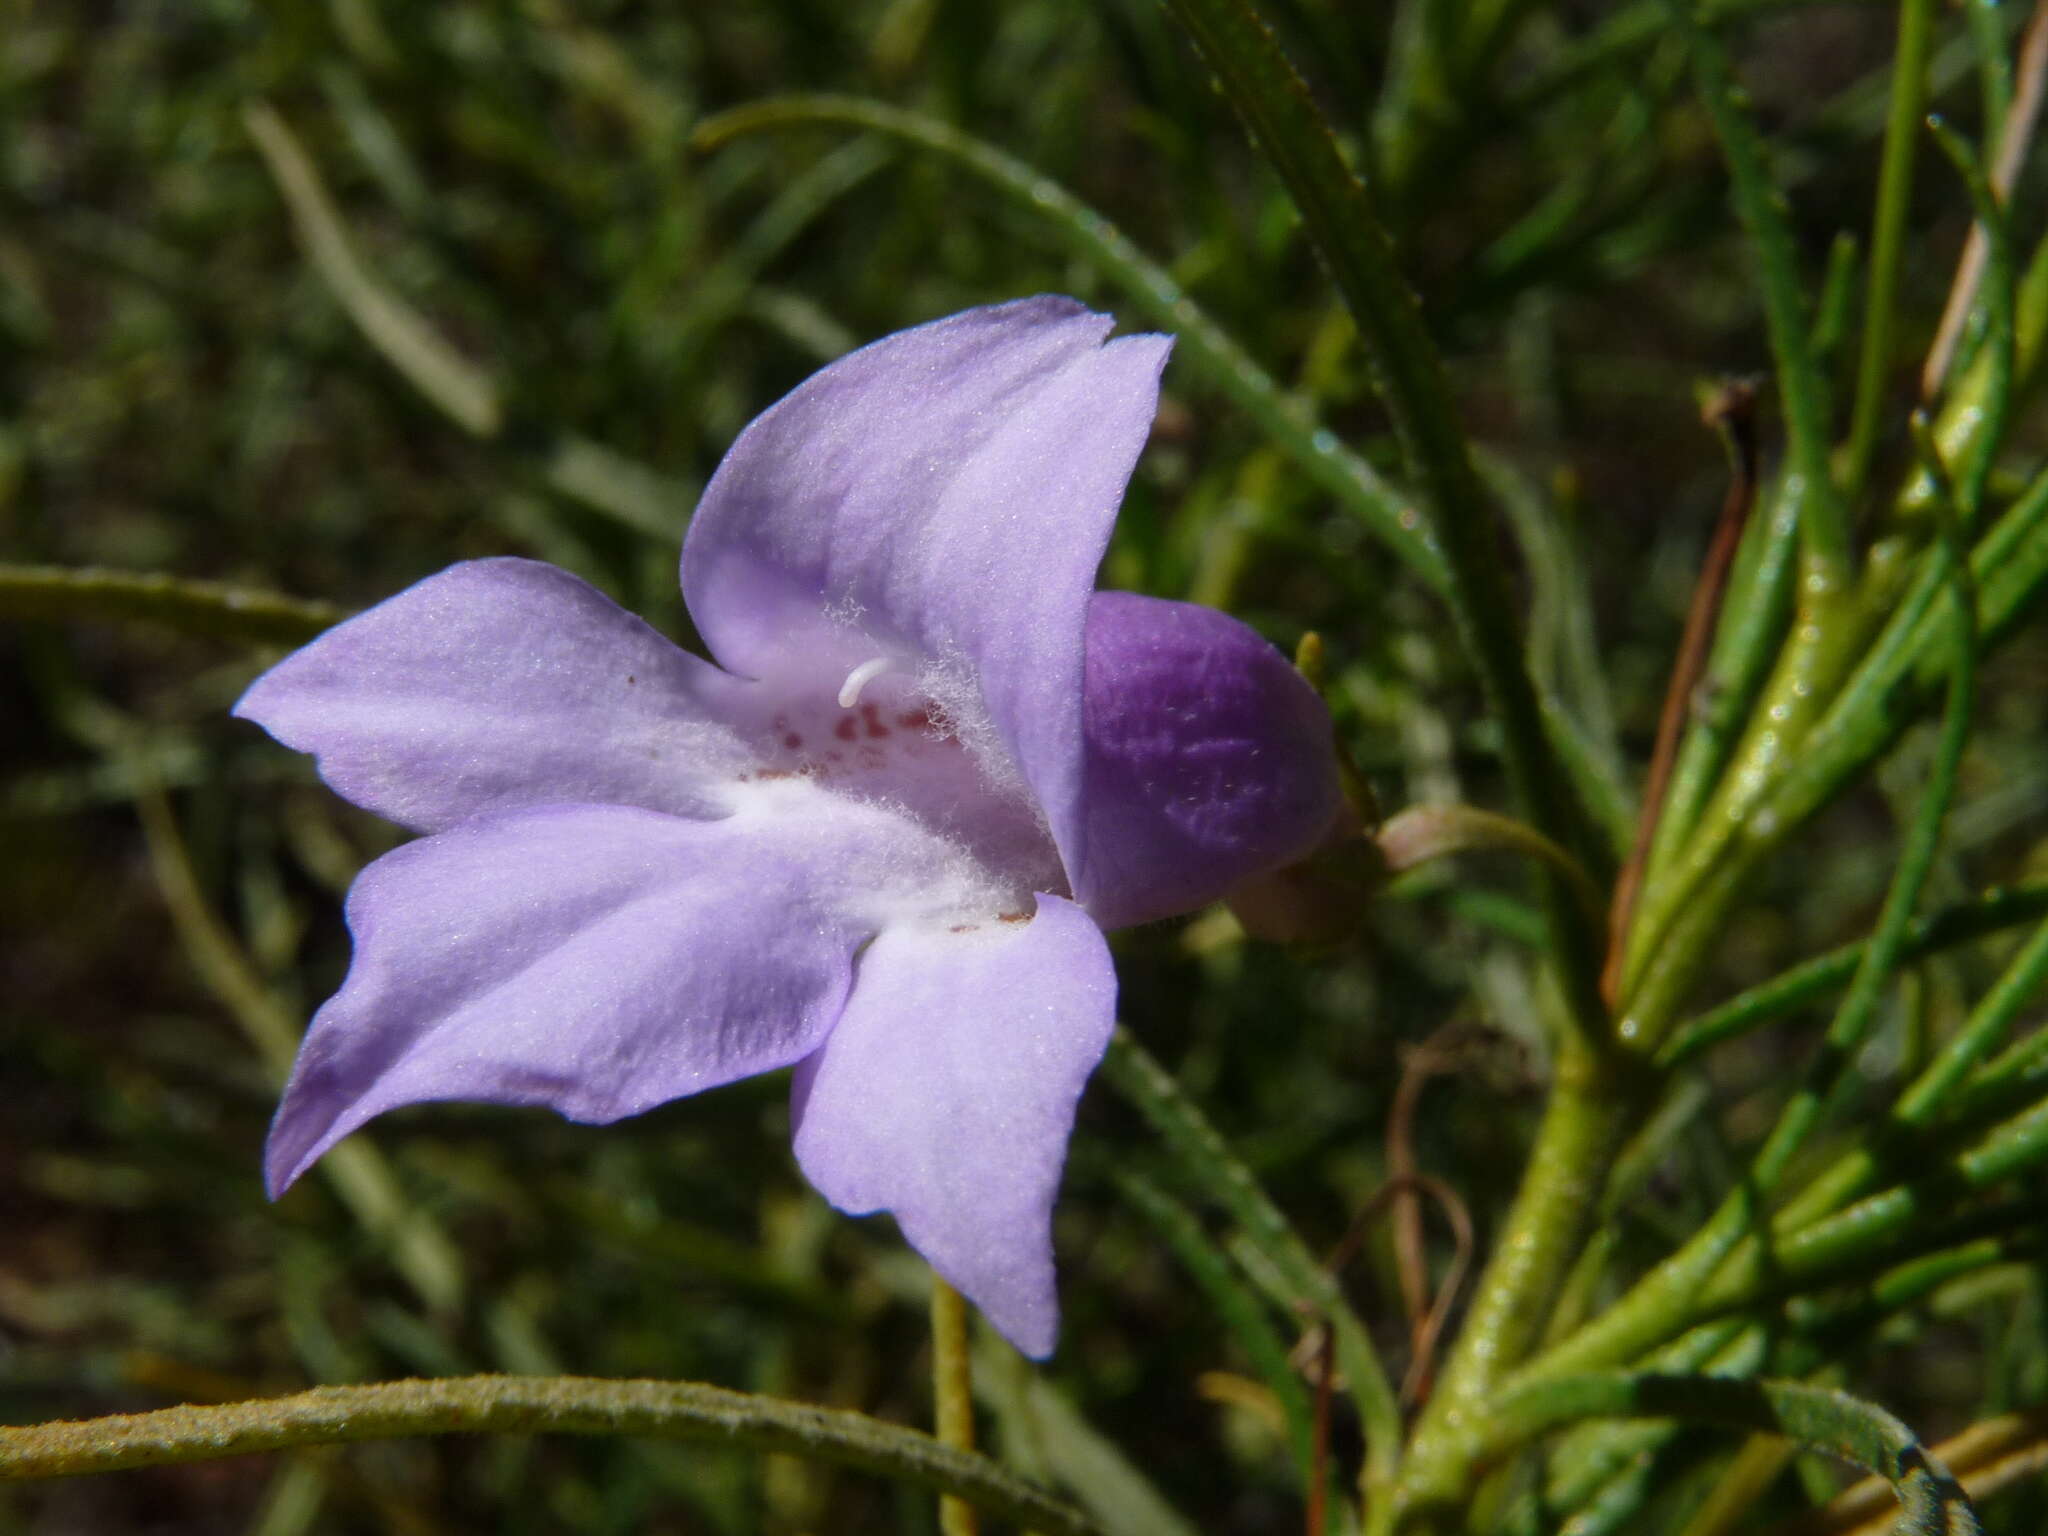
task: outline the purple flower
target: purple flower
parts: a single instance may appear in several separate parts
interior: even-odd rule
[[[315,753],[326,782],[348,799],[425,835],[368,866],[347,899],[355,956],[343,987],[315,1016],[272,1127],[265,1168],[276,1194],[347,1133],[394,1106],[449,1099],[547,1105],[576,1120],[605,1123],[752,1074],[794,1065],[794,1151],[812,1184],[842,1210],[893,1212],[908,1240],[1027,1354],[1049,1354],[1057,1331],[1049,1218],[1077,1098],[1111,1031],[1116,981],[1102,929],[1185,912],[1315,846],[1340,801],[1323,706],[1279,654],[1232,618],[1188,605],[1091,589],[1120,498],[1153,417],[1167,337],[1105,339],[1113,322],[1063,298],[1044,297],[965,313],[883,339],[819,372],[742,433],[705,493],[682,552],[683,594],[716,665],[693,657],[564,571],[515,558],[458,564],[334,629],[257,679],[235,709],[290,747]]]

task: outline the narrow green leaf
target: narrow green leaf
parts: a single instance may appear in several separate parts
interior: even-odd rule
[[[1313,1411],[1303,1379],[1288,1359],[1288,1347],[1261,1304],[1210,1241],[1191,1212],[1148,1180],[1127,1172],[1116,1175],[1117,1189],[1159,1235],[1198,1284],[1214,1310],[1279,1403],[1287,1421],[1289,1441],[1300,1476],[1308,1478],[1312,1459]]]
[[[1900,1530],[1910,1536],[1972,1536],[1981,1529],[1963,1488],[1902,1421],[1881,1408],[1840,1392],[1788,1382],[1739,1380],[1715,1376],[1613,1374],[1565,1377],[1512,1393],[1497,1405],[1496,1420],[1503,1443],[1513,1444],[1561,1424],[1588,1418],[1664,1418],[1781,1434],[1890,1481],[1903,1509]]]
[[[1187,1171],[1189,1181],[1230,1215],[1266,1260],[1280,1287],[1272,1299],[1296,1316],[1323,1318],[1334,1331],[1338,1364],[1364,1423],[1368,1481],[1377,1487],[1388,1487],[1397,1468],[1402,1430],[1399,1408],[1390,1380],[1366,1332],[1331,1275],[1318,1262],[1247,1169],[1171,1076],[1125,1029],[1118,1028],[1104,1061],[1104,1074],[1160,1134],[1164,1146]]]
[[[0,565],[0,621],[146,622],[209,638],[259,644],[301,644],[349,615],[338,605],[160,573],[134,573],[103,568]]]
[[[439,409],[473,435],[492,436],[499,430],[502,421],[494,385],[485,371],[461,355],[373,275],[357,255],[340,214],[321,181],[311,159],[277,113],[265,103],[253,100],[244,107],[244,121],[290,209],[298,234],[318,270],[353,321],[386,358]]]
[[[1810,960],[1707,1011],[1676,1030],[1657,1056],[1659,1066],[1669,1069],[1690,1061],[1715,1044],[1792,1013],[1846,982],[1855,972],[1863,954],[1864,944],[1855,942]],[[1911,925],[1899,955],[1902,964],[2048,915],[2048,883],[1991,892],[1975,902],[1945,909]]]
[[[1798,518],[1803,549],[1813,574],[1831,590],[1845,588],[1853,567],[1847,520],[1836,492],[1830,462],[1826,386],[1812,351],[1796,245],[1784,200],[1766,168],[1763,144],[1751,120],[1721,42],[1694,21],[1687,0],[1671,0],[1669,14],[1690,51],[1697,85],[1727,159],[1736,209],[1754,248],[1786,424],[1790,465],[1781,492],[1786,511]]]
[[[1843,496],[1851,508],[1858,503],[1878,438],[1892,372],[1893,325],[1913,171],[1927,89],[1927,67],[1933,28],[1934,0],[1901,0],[1891,94],[1872,230],[1862,338],[1851,423],[1842,476]]]
[[[302,246],[345,312],[373,347],[433,405],[469,434],[488,439],[500,437],[508,423],[498,387],[487,370],[463,357],[427,321],[375,275],[356,252],[345,225],[312,160],[281,117],[264,102],[246,104],[244,120],[290,210]],[[534,469],[554,490],[644,534],[671,541],[679,538],[695,492],[600,445],[572,436],[554,437],[543,431],[532,453]]]
[[[1042,1464],[1046,1476],[1070,1492],[1108,1536],[1197,1536],[1195,1526],[1171,1507],[1150,1480],[1058,1390],[986,1327],[980,1331],[974,1358],[976,1394],[992,1409],[1004,1431],[1006,1451],[1012,1434],[1029,1443],[1032,1461]]]
[[[1986,366],[1981,378],[1972,374],[1968,382],[1982,390],[1965,460],[1961,460],[1953,496],[1955,510],[1965,528],[1973,526],[1982,506],[1986,487],[2011,409],[2017,350],[2015,267],[2009,226],[2005,212],[1974,147],[1941,118],[1930,118],[1927,125],[1969,190],[1986,256],[1979,298],[1984,323],[1983,354]],[[1944,451],[1936,444],[1923,451],[1930,454]],[[1922,481],[1934,480],[1923,467]]]

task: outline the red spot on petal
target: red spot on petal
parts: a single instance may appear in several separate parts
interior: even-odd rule
[[[967,933],[977,931],[979,925],[969,924],[952,925],[948,931],[952,933]]]
[[[912,710],[898,714],[896,723],[899,727],[910,730],[930,729],[931,721],[928,712],[923,710]]]
[[[890,728],[880,720],[878,707],[873,704],[861,705],[861,715],[870,738],[877,739],[890,735]]]
[[[627,685],[631,686],[636,683],[636,676],[629,674],[626,678]]]
[[[792,751],[800,749],[803,744],[803,737],[799,734],[792,731],[786,733],[782,739],[785,748]]]
[[[1000,913],[997,918],[1001,922],[1011,924],[1029,922],[1031,914],[1022,912]]]
[[[857,723],[851,716],[841,717],[834,728],[834,735],[840,740],[850,742],[854,740],[857,734]]]

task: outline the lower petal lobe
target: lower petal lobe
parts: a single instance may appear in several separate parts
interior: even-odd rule
[[[316,1014],[272,1127],[265,1172],[277,1194],[341,1137],[389,1108],[435,1099],[547,1105],[578,1121],[608,1122],[703,1089],[790,1064],[815,1049],[838,1016],[851,981],[853,952],[870,929],[846,910],[793,841],[769,835],[750,817],[707,823],[619,807],[566,805],[483,818],[395,850],[366,869],[351,892],[347,912],[357,948],[344,988]]]
[[[1051,1353],[1059,1325],[1051,1245],[1051,1213],[1080,1092],[1108,1043],[1117,989],[1110,955],[1100,930],[1076,905],[1043,894],[1030,921],[979,926],[966,933],[903,923],[885,928],[863,953],[843,1016],[821,1049],[798,1067],[794,1100],[796,1154],[811,1183],[833,1204],[852,1213],[890,1210],[910,1243],[1024,1353],[1041,1358]]]

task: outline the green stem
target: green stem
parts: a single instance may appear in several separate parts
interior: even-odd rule
[[[1752,517],[1725,593],[1709,666],[1696,697],[1703,705],[1680,750],[1646,864],[1645,888],[1660,887],[1672,862],[1689,843],[1735,749],[1757,693],[1763,687],[1793,604],[1798,542],[1797,511],[1775,491],[1765,514]]]
[[[1604,1176],[1617,1158],[1646,1097],[1646,1083],[1620,1075],[1628,1069],[1609,1056],[1597,1058],[1575,1051],[1559,1058],[1546,1110],[1517,1197],[1459,1334],[1452,1357],[1411,1439],[1398,1498],[1398,1519],[1409,1520],[1460,1505],[1471,1492],[1473,1435],[1488,1418],[1496,1381],[1537,1344],[1553,1297],[1568,1271],[1599,1200]]]
[[[1922,688],[1945,676],[1946,632],[1934,603],[1941,590],[1939,555],[1931,555],[1854,673],[1802,744],[1771,794],[1769,836],[1778,839],[1831,799],[1844,783],[1887,748],[1922,709]],[[1976,589],[1981,649],[1988,651],[2024,616],[2035,593],[2048,577],[2048,474],[2041,475],[1990,530],[1971,556],[1971,577]]]
[[[1915,154],[1921,133],[1934,9],[1932,0],[1901,0],[1888,116],[1873,223],[1862,341],[1850,431],[1841,480],[1846,503],[1856,506],[1870,467],[1885,404],[1892,360],[1893,324]]]
[[[1705,1287],[1734,1251],[1765,1227],[1762,1206],[1776,1194],[1792,1157],[1810,1133],[1835,1082],[1868,1031],[1882,993],[1904,947],[1913,908],[1935,852],[1968,733],[1977,647],[1976,607],[1966,562],[1952,536],[1937,550],[1937,566],[1954,595],[1953,662],[1940,742],[1919,813],[1911,826],[1874,935],[1861,956],[1851,985],[1803,1082],[1793,1094],[1740,1185],[1731,1192],[1700,1231],[1591,1324],[1553,1350],[1534,1368],[1545,1374],[1568,1372],[1590,1357],[1609,1363],[1626,1359],[1678,1329]]]
[[[941,1444],[963,1454],[972,1454],[975,1442],[972,1379],[969,1351],[967,1304],[958,1292],[934,1271],[931,1288],[930,1315],[932,1338],[936,1438]],[[978,1536],[979,1523],[974,1504],[947,1492],[939,1499],[939,1523],[942,1536]]]
[[[993,1516],[1050,1536],[1094,1536],[1098,1529],[1078,1511],[980,1457],[949,1448],[928,1436],[861,1415],[692,1383],[571,1377],[470,1376],[313,1389],[296,1395],[211,1406],[188,1406],[80,1421],[0,1428],[0,1480],[59,1477],[201,1461],[307,1446],[459,1433],[633,1436],[796,1455],[896,1478],[962,1499]]]
[[[1764,1195],[1773,1194],[1789,1162],[1816,1121],[1839,1076],[1867,1034],[1884,991],[1902,955],[1913,912],[1934,860],[1970,731],[1978,649],[1977,609],[1968,560],[1948,520],[1936,564],[1951,589],[1954,608],[1953,668],[1935,758],[1913,822],[1907,832],[1876,927],[1807,1078],[1786,1106],[1756,1161],[1751,1184]]]
[[[1846,661],[1846,638],[1838,629],[1835,645],[1794,652],[1806,669],[1782,660],[1737,771],[1727,776],[1692,841],[1641,906],[1630,951],[1638,966],[1625,989],[1621,1031],[1655,1048],[1689,985],[1699,956],[1717,932],[1719,904],[1735,898],[1747,873],[1889,746],[1923,709],[1924,690],[1947,676],[1950,632],[1935,606],[1945,583],[1945,555],[1931,551],[1902,591],[1889,594],[1884,625],[1838,689],[1832,680]],[[2040,475],[1979,542],[1969,560],[1978,612],[1980,650],[1987,651],[2009,634],[2048,575],[2048,474]],[[1760,751],[1763,733],[1783,719],[1793,724],[1824,699],[1824,712],[1796,743],[1774,742],[1768,757]]]

